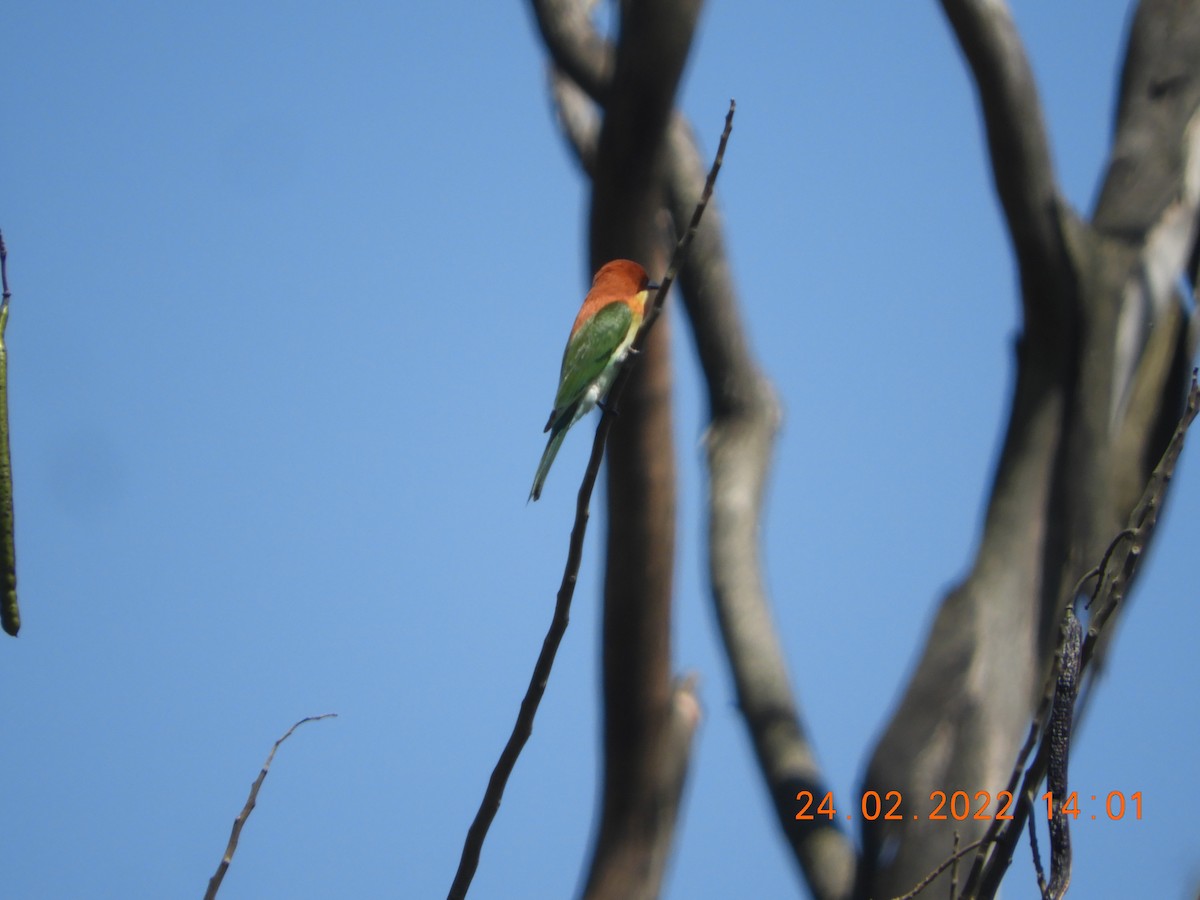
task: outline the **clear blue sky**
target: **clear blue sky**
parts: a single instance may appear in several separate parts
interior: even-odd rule
[[[538,505],[525,505],[567,329],[585,287],[586,186],[556,131],[546,91],[544,54],[524,3],[13,4],[5,11],[0,69],[0,210],[15,295],[8,335],[23,634],[0,642],[1,869],[8,897],[200,897],[269,746],[298,717],[334,711],[339,719],[305,726],[280,752],[221,893],[223,899],[444,896],[488,775],[507,734],[551,613],[590,429],[570,436]],[[719,191],[752,343],[786,405],[765,529],[767,575],[795,681],[833,787],[849,797],[938,599],[969,562],[1007,408],[1017,304],[1011,257],[992,192],[969,79],[935,3],[710,3],[681,95],[708,154],[731,96],[739,111]],[[1200,493],[1196,442],[1187,447],[1161,535],[1072,760],[1081,793],[1144,792],[1143,821],[1081,821],[1074,830],[1077,896],[1192,898],[1200,878],[1196,822],[1200,611],[1194,541]],[[704,574],[700,448],[705,411],[687,329],[678,326],[677,438],[682,470],[676,668],[699,672],[705,710],[666,897],[796,896],[797,876],[773,823],[719,652]],[[563,897],[575,890],[591,836],[597,766],[597,615],[601,516],[594,518],[573,618],[533,734],[487,842],[473,897]],[[1015,8],[1040,82],[1063,186],[1077,206],[1090,208],[1107,145],[1126,1],[1076,6],[1018,1]],[[1035,896],[1027,849],[1021,848],[1005,897]]]

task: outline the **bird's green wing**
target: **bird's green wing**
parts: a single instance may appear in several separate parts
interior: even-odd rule
[[[575,403],[612,360],[617,350],[628,335],[633,322],[633,313],[627,304],[614,302],[597,311],[576,333],[569,342],[564,353],[559,386],[554,405],[557,412]]]

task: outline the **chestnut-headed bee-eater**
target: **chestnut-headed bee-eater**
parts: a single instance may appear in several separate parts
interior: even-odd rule
[[[539,498],[548,472],[568,430],[603,400],[628,352],[643,321],[645,305],[651,290],[657,290],[658,285],[650,283],[643,267],[636,262],[622,259],[609,262],[600,268],[574,322],[563,357],[559,384],[552,411],[544,430],[551,433],[535,475],[529,499],[535,501]]]

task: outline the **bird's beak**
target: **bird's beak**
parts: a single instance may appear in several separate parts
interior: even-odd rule
[[[651,282],[646,285],[646,290],[649,292],[655,292],[659,290],[661,286],[660,283]]]

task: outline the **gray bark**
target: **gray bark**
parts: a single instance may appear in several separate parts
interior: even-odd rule
[[[1177,287],[1195,252],[1197,214],[1195,113],[1200,105],[1200,4],[1172,0],[1144,0],[1132,21],[1108,173],[1090,223],[1071,210],[1059,194],[1030,68],[1008,12],[1000,1],[941,0],[974,78],[987,131],[994,181],[1004,210],[1020,276],[1024,325],[1016,349],[1016,381],[1006,439],[988,505],[983,536],[969,574],[943,601],[915,671],[868,765],[864,789],[901,791],[906,801],[924,802],[934,790],[996,793],[1002,788],[1043,692],[1061,618],[1071,591],[1126,520],[1162,453],[1182,409],[1194,344],[1189,314]],[[925,819],[865,823],[862,897],[901,895],[950,854],[955,827],[965,842],[979,837],[986,822],[936,822]],[[933,896],[947,888],[935,882]]]

